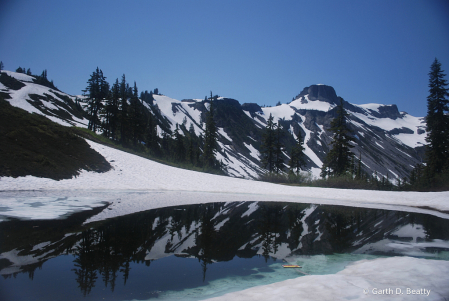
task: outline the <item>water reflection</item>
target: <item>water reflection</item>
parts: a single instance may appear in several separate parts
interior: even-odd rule
[[[85,226],[80,225],[88,217],[86,212],[76,214],[63,221],[12,221],[0,223],[0,272],[6,280],[13,279],[20,273],[27,273],[30,279],[34,279],[36,269],[42,269],[44,261],[62,255],[70,255],[74,258],[70,270],[74,275],[77,286],[84,296],[88,296],[99,281],[113,293],[118,283],[126,285],[134,269],[143,266],[150,270],[155,261],[173,255],[180,260],[196,259],[203,283],[208,281],[208,272],[211,266],[220,262],[231,262],[239,258],[254,258],[260,255],[266,262],[301,255],[352,253],[395,255],[414,250],[413,256],[426,256],[449,250],[449,220],[423,214],[384,210],[323,205],[261,202],[233,202],[229,203],[216,203],[162,208],[103,221]],[[235,269],[224,270],[212,277],[224,277],[230,273],[241,273]],[[158,287],[177,287],[182,290],[185,285],[159,282]],[[200,285],[192,279],[186,279],[190,286]],[[186,274],[192,268],[189,263]],[[155,275],[161,279],[166,276]],[[160,268],[157,273],[162,273]]]

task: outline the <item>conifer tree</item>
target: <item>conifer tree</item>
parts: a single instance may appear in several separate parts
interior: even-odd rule
[[[205,134],[204,139],[203,160],[205,168],[215,168],[218,166],[215,158],[215,154],[218,148],[217,141],[218,139],[216,125],[214,119],[214,99],[211,92],[209,112],[207,113]]]
[[[265,168],[271,173],[275,170],[275,144],[276,140],[275,125],[273,121],[273,116],[270,114],[269,118],[268,118],[266,127],[262,135],[261,152],[261,162],[264,168]]]
[[[1,72],[4,68],[4,65],[2,61],[0,61],[0,70]]]
[[[107,127],[106,125],[107,132],[107,136],[115,140],[117,139],[117,131],[119,123],[119,108],[120,90],[120,86],[117,78],[111,89],[109,98],[107,102],[106,108],[107,114]]]
[[[157,124],[153,115],[152,112],[149,112],[145,135],[145,142],[147,146],[154,155],[160,155],[159,138],[157,134]]]
[[[174,161],[177,162],[184,162],[185,158],[185,149],[183,140],[184,140],[182,135],[179,133],[179,129],[178,124],[176,124],[176,128],[174,132],[175,145],[174,154]]]
[[[135,81],[132,91],[132,94],[130,100],[130,117],[129,115],[131,134],[131,138],[135,147],[138,143],[138,142],[143,140],[143,132],[145,128],[144,120],[142,111],[143,107],[138,97],[138,91],[137,86]]]
[[[297,175],[299,175],[300,170],[306,165],[304,152],[305,148],[303,146],[303,140],[301,130],[299,130],[296,139],[297,143],[293,146],[289,163],[290,170]]]
[[[422,164],[416,164],[410,174],[410,184],[412,188],[421,188],[422,183],[424,171],[424,165]]]
[[[339,176],[344,174],[349,171],[351,163],[351,159],[353,155],[350,149],[354,147],[349,143],[355,139],[350,136],[350,132],[346,120],[349,115],[344,108],[344,102],[343,98],[339,97],[340,103],[337,107],[336,116],[331,122],[331,128],[329,129],[333,134],[333,141],[331,142],[332,148],[327,154],[322,167],[321,175],[324,179],[327,176]]]
[[[446,76],[441,68],[441,64],[436,58],[431,66],[431,70],[429,73],[429,90],[430,94],[427,98],[427,107],[428,107],[426,119],[427,125],[427,135],[426,140],[428,143],[426,151],[427,164],[426,173],[431,179],[436,174],[440,173],[444,170],[449,170],[449,107],[447,81],[444,77]]]
[[[170,158],[171,154],[171,141],[170,136],[167,132],[163,132],[162,134],[162,138],[161,145],[163,154],[166,158]]]
[[[127,145],[129,140],[129,128],[128,107],[129,107],[128,102],[128,90],[129,86],[126,81],[125,74],[123,74],[121,79],[119,92],[120,94],[120,141],[122,145]]]
[[[283,151],[284,147],[282,141],[284,134],[284,133],[281,126],[279,122],[278,123],[275,132],[275,143],[274,147],[275,151],[274,153],[275,157],[274,170],[276,174],[277,174],[282,171],[283,171],[284,165]]]
[[[95,132],[100,124],[99,117],[99,112],[103,105],[103,101],[108,97],[109,89],[109,85],[106,80],[106,78],[101,70],[97,67],[96,71],[93,72],[88,82],[88,86],[84,91],[84,95],[88,97],[86,98],[88,110],[89,118],[88,129]],[[42,79],[47,79],[47,72],[48,71],[44,70],[41,76]]]
[[[196,161],[196,151],[197,147],[195,141],[197,137],[195,133],[193,123],[190,124],[188,139],[187,153],[186,156],[187,162],[193,165],[195,165]]]

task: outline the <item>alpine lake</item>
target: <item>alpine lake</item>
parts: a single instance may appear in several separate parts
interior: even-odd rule
[[[29,220],[9,219],[0,223],[0,300],[199,300],[219,296],[230,292],[307,275],[333,274],[344,269],[349,263],[360,260],[391,256],[410,256],[444,260],[449,260],[449,220],[429,214],[331,205],[271,202],[219,202],[160,208],[85,224],[88,218],[108,208],[103,207],[75,213],[63,219],[43,220]],[[300,269],[283,269],[284,264],[301,265]]]

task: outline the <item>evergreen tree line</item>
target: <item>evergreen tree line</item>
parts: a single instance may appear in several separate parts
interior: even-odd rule
[[[216,128],[214,118],[214,101],[216,97],[205,98],[210,105],[209,110],[206,114],[206,118],[204,134],[196,135],[193,124],[187,129],[187,119],[181,125],[177,123],[174,131],[169,130],[158,133],[158,127],[162,129],[162,116],[158,107],[154,102],[154,95],[160,94],[158,90],[141,92],[139,97],[136,81],[131,88],[124,74],[119,82],[117,78],[111,87],[101,69],[97,67],[87,82],[87,88],[83,90],[85,98],[83,101],[88,114],[88,129],[101,134],[123,146],[132,148],[136,151],[146,152],[155,157],[170,161],[179,165],[196,167],[207,171],[222,170],[224,166],[214,158],[218,148]]]
[[[46,68],[41,74],[41,75],[33,75],[30,68],[26,69],[19,66],[14,72],[21,73],[34,77],[34,83],[48,87],[52,89],[59,90],[54,84],[53,80],[48,80],[47,76],[47,72]],[[1,67],[0,70],[4,69],[3,68],[3,64],[4,63],[0,62]]]
[[[266,126],[262,135],[262,140],[260,154],[261,152],[261,161],[262,165],[268,172],[260,178],[263,180],[274,181],[282,181],[285,168],[288,167],[288,176],[290,181],[297,181],[300,176],[300,171],[306,166],[302,135],[301,131],[298,131],[295,145],[292,148],[290,152],[290,158],[287,166],[285,163],[285,155],[286,149],[283,141],[287,134],[279,122],[275,123],[272,115],[270,114]]]

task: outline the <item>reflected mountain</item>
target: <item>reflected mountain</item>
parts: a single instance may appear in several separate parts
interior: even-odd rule
[[[84,296],[88,295],[97,282],[101,282],[113,292],[118,280],[126,286],[134,263],[150,267],[155,261],[171,256],[197,259],[202,272],[202,282],[207,281],[208,268],[215,263],[230,261],[236,258],[252,258],[258,256],[267,260],[281,260],[293,256],[344,253],[362,253],[366,254],[428,256],[449,250],[449,221],[431,215],[385,210],[325,205],[268,202],[228,202],[162,208],[106,220],[82,226],[83,221],[103,208],[88,213],[84,212],[77,213],[64,220],[42,221],[21,221],[17,220],[0,223],[0,273],[6,279],[26,272],[32,280],[36,269],[42,269],[43,263],[49,259],[63,255],[72,255],[72,269],[77,283]]]

